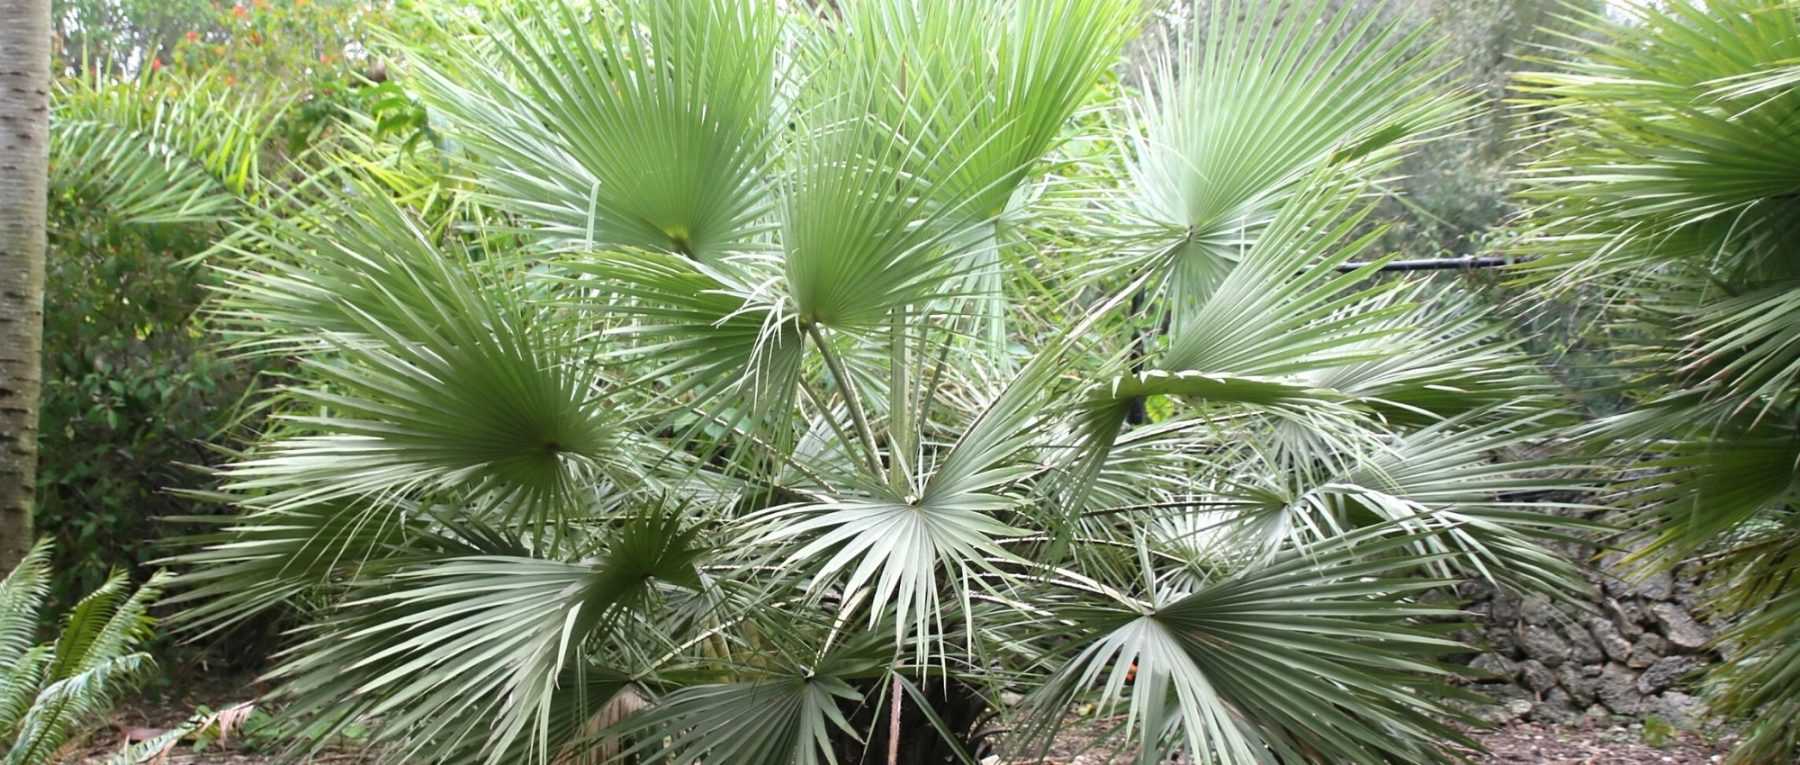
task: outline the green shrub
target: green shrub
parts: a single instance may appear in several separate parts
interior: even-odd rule
[[[214,449],[240,415],[236,404],[253,384],[255,369],[208,350],[194,312],[206,292],[195,271],[177,261],[205,244],[190,231],[109,226],[106,221],[65,203],[48,266],[38,505],[39,532],[56,541],[50,601],[65,604],[103,583],[114,568],[138,571],[157,555],[158,517],[189,512],[191,504],[171,491],[200,486],[205,477],[192,467],[214,461]]]

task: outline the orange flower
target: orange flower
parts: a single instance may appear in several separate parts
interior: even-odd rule
[[[265,10],[268,6],[267,0],[252,0],[254,7],[259,10]]]
[[[248,16],[249,11],[245,6],[238,4],[233,6],[232,11],[235,17],[242,19]]]
[[[185,36],[186,41],[190,43],[197,42],[199,38],[199,34],[195,31],[188,31]]]
[[[164,65],[160,59],[160,57],[155,57],[151,63],[151,71],[158,71],[162,69]]]

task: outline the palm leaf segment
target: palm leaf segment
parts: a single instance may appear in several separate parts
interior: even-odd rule
[[[429,104],[459,125],[458,135],[479,165],[485,201],[526,221],[534,234],[560,250],[629,247],[678,252],[708,261],[756,241],[770,204],[765,182],[774,138],[778,23],[773,5],[708,0],[694,3],[632,2],[578,9],[562,4],[521,19],[505,18],[500,36],[486,29],[469,41],[452,41],[419,69]]]
[[[285,681],[281,695],[293,700],[296,713],[347,723],[364,714],[385,716],[381,735],[406,747],[405,757],[447,761],[511,762],[554,757],[582,734],[589,719],[630,684],[630,675],[590,664],[589,652],[595,644],[616,648],[634,629],[632,611],[642,610],[660,585],[699,588],[693,533],[669,515],[629,523],[589,559],[573,563],[514,556],[452,557],[401,570],[385,578],[386,591],[355,593],[342,619],[321,625],[272,676]]]
[[[1009,344],[1000,250],[1009,241],[1002,232],[1019,224],[1016,201],[1037,162],[1060,143],[1067,123],[1140,22],[1137,3],[1126,0],[1016,0],[989,7],[952,3],[878,2],[846,4],[838,29],[812,50],[818,75],[810,85],[828,105],[849,94],[852,107],[865,112],[880,132],[871,136],[889,153],[897,135],[903,160],[893,166],[920,185],[909,199],[934,211],[927,232],[954,238],[949,267],[958,277],[948,291],[964,299],[975,335],[989,350],[1003,355]],[[813,227],[832,226],[831,244],[852,246],[882,238],[854,228],[869,222],[806,205]],[[838,257],[833,246],[818,250],[806,242],[795,242],[813,261]],[[855,296],[845,296],[845,304],[860,305]],[[843,113],[829,108],[825,114],[837,119]],[[877,177],[867,188],[884,189]]]
[[[273,329],[285,346],[312,352],[303,363],[317,385],[293,388],[289,394],[315,410],[290,416],[295,424],[315,433],[273,442],[264,453],[230,467],[227,490],[258,493],[258,506],[283,511],[323,504],[410,497],[423,492],[450,492],[500,518],[525,521],[542,531],[553,517],[600,498],[608,485],[639,483],[640,476],[616,461],[618,417],[605,411],[603,392],[584,359],[564,356],[578,329],[549,311],[522,303],[505,286],[508,273],[440,254],[404,212],[383,201],[354,210],[329,211],[327,225],[364,232],[329,241],[298,227],[284,227],[286,260],[260,256],[270,267],[239,280],[221,316],[236,322],[261,317],[260,335]]]
[[[1178,33],[1177,44],[1165,47],[1146,73],[1146,94],[1130,102],[1126,115],[1133,139],[1125,170],[1130,184],[1112,203],[1139,246],[1167,259],[1168,291],[1174,331],[1179,335],[1198,322],[1193,313],[1285,204],[1325,164],[1363,175],[1389,164],[1398,150],[1452,124],[1460,111],[1458,102],[1432,83],[1437,74],[1421,29],[1379,24],[1380,15],[1326,2],[1216,3]]]

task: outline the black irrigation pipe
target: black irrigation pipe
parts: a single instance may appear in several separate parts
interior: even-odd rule
[[[1393,261],[1380,267],[1379,272],[1398,272],[1500,267],[1520,262],[1512,258],[1491,256],[1487,257],[1477,257],[1472,256],[1457,258],[1437,258]],[[1350,272],[1366,267],[1370,263],[1358,262],[1346,262],[1337,266],[1335,270],[1339,272]]]

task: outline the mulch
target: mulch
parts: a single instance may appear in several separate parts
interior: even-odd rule
[[[1726,741],[1710,741],[1693,732],[1677,732],[1655,745],[1648,744],[1641,725],[1587,728],[1521,722],[1490,730],[1470,733],[1486,752],[1465,752],[1474,765],[1712,765],[1723,762],[1729,747]],[[1052,746],[1047,758],[1041,762],[1057,765],[1112,765],[1134,762],[1130,754],[1105,751],[1092,743],[1096,728],[1092,725],[1071,725]],[[1023,765],[1029,758],[1001,760],[1007,765]]]
[[[1528,763],[1535,765],[1706,765],[1723,762],[1728,747],[1722,742],[1710,742],[1693,732],[1679,732],[1658,747],[1647,743],[1641,726],[1582,729],[1531,723],[1518,723],[1478,734],[1474,736],[1489,753],[1476,757],[1474,762],[1490,765]]]
[[[1531,723],[1516,723],[1505,727],[1471,733],[1487,753],[1471,753],[1470,762],[1481,765],[1712,765],[1723,762],[1727,743],[1707,740],[1692,732],[1680,732],[1652,747],[1640,725],[1588,729]],[[153,735],[158,729],[180,724],[192,711],[196,699],[190,696],[157,703],[138,702],[121,709],[108,728],[96,732],[81,751],[73,752],[68,763],[103,763],[127,739]],[[1058,765],[1095,765],[1130,762],[1130,758],[1092,745],[1092,729],[1076,724],[1058,738],[1043,762]],[[246,751],[233,745],[197,754],[184,744],[171,751],[164,765],[264,765],[278,761],[270,752]],[[313,763],[361,763],[366,758],[355,751],[337,750],[315,759]],[[217,688],[199,694],[215,707],[246,690],[240,686],[227,695]],[[1030,761],[1008,758],[1004,762],[1011,765]]]

